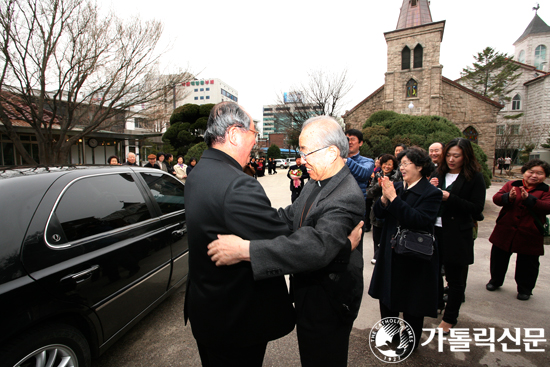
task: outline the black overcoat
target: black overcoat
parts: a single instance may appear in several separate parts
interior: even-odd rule
[[[452,185],[449,198],[442,205],[441,216],[442,220],[443,238],[438,238],[441,250],[443,255],[444,263],[454,263],[460,265],[469,265],[474,263],[474,246],[473,233],[474,219],[482,218],[486,195],[486,191],[484,179],[482,173],[478,172],[474,175],[473,179],[468,181],[462,171]],[[437,175],[439,182],[438,187],[442,188],[446,187],[445,176]]]
[[[290,235],[291,231],[279,217],[258,181],[244,173],[239,163],[222,151],[211,148],[206,150],[186,181],[185,196],[186,212],[189,241],[189,277],[185,303],[185,318],[190,320],[193,334],[197,341],[205,343],[246,346],[280,338],[293,330],[295,323],[295,314],[283,274],[268,279],[254,280],[250,262],[243,262],[230,266],[217,267],[207,254],[207,245],[216,239],[218,234],[234,234],[249,240],[274,238],[279,235]]]
[[[429,183],[426,178],[422,178],[419,182],[410,189],[405,191],[403,187],[404,182],[393,182],[398,196],[390,203],[385,208],[380,199],[374,204],[374,213],[376,217],[385,219],[381,239],[379,254],[374,268],[368,293],[374,298],[378,299],[386,306],[393,311],[406,312],[419,317],[424,316],[437,317],[438,293],[438,250],[436,244],[434,253],[430,261],[422,260],[397,254],[392,250],[390,242],[391,238],[397,231],[398,223],[405,229],[428,231],[433,233],[433,227],[440,205],[442,197],[441,191]]]

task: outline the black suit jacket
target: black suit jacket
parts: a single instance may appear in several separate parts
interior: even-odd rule
[[[246,346],[279,338],[293,330],[295,323],[295,315],[284,277],[280,275],[269,279],[254,281],[250,262],[243,262],[230,266],[217,267],[207,254],[207,244],[216,239],[217,234],[234,234],[249,240],[270,238],[291,234],[288,226],[281,221],[258,181],[243,173],[241,165],[228,155],[218,150],[211,148],[206,150],[186,182],[185,200],[189,243],[189,278],[185,304],[185,319],[189,318],[194,336],[200,342],[217,344]]]
[[[442,238],[438,238],[442,251],[444,262],[449,262],[464,265],[474,264],[474,243],[472,229],[474,224],[473,219],[478,220],[483,217],[482,214],[484,207],[486,195],[486,191],[484,179],[482,173],[477,172],[471,181],[467,181],[462,171],[451,186],[450,195],[446,202],[442,202],[442,209],[441,213],[443,234]],[[445,187],[445,176],[438,175],[439,184],[439,188]]]
[[[311,181],[307,183],[298,199],[290,206],[284,209],[279,209],[279,215],[294,232],[291,236],[281,236],[272,240],[251,240],[250,255],[255,279],[265,279],[276,275],[293,273],[292,287],[299,319],[301,314],[315,314],[317,304],[316,294],[323,293],[322,300],[328,298],[334,309],[345,321],[353,321],[357,315],[360,306],[363,290],[363,261],[361,253],[357,250],[350,253],[351,247],[347,237],[351,231],[363,217],[365,204],[362,192],[346,164],[320,191],[302,220],[302,214],[308,198],[318,181]],[[319,324],[311,327],[319,328]]]

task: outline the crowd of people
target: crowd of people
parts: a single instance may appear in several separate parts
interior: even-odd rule
[[[169,172],[186,184],[186,206],[188,222],[190,260],[185,305],[185,320],[190,319],[203,366],[261,366],[268,342],[286,335],[296,326],[300,359],[303,366],[346,366],[350,333],[363,297],[363,238],[366,232],[373,232],[372,276],[367,289],[370,296],[378,300],[380,318],[402,317],[412,329],[414,342],[400,338],[397,354],[411,354],[419,345],[425,317],[436,318],[443,313],[439,327],[445,336],[457,325],[461,306],[464,301],[469,268],[474,262],[474,245],[486,200],[485,180],[470,141],[464,138],[432,143],[427,151],[417,146],[396,145],[394,150],[370,159],[359,153],[365,139],[361,131],[353,129],[344,132],[335,120],[327,116],[314,117],[304,123],[295,164],[288,169],[291,205],[277,210],[272,208],[257,178],[277,173],[274,158],[250,157],[256,133],[253,118],[236,103],[222,102],[214,107],[208,120],[205,140],[209,148],[202,155],[199,165],[194,157],[186,165],[182,156],[177,156],[175,165],[170,154],[150,154],[146,166]],[[518,300],[527,301],[531,296],[539,274],[539,257],[543,255],[543,240],[546,215],[550,213],[550,188],[544,182],[550,173],[550,164],[535,158],[521,168],[523,179],[506,183],[492,199],[502,209],[489,240],[492,244],[487,291],[495,291],[503,285],[511,254],[517,253],[515,276]],[[126,164],[135,164],[135,155],[129,153]],[[290,294],[283,277],[290,273]],[[120,164],[117,157],[109,157],[110,164]]]

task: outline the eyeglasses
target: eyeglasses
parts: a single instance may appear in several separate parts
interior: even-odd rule
[[[253,132],[255,134],[255,138],[256,138],[261,134],[255,130],[249,130],[246,132]]]
[[[309,153],[306,153],[308,154],[298,151],[298,152],[302,159],[305,161],[307,160],[306,157],[312,154],[322,150],[325,149],[329,148],[331,146],[325,146],[327,147],[320,148]]]
[[[400,166],[407,167],[407,166],[415,163],[412,162],[402,162],[401,161]]]

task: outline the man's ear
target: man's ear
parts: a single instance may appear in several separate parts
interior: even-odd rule
[[[242,135],[239,130],[236,126],[231,126],[233,127],[230,127],[227,133],[227,138],[226,138],[231,145],[236,146],[242,145],[241,144]]]

